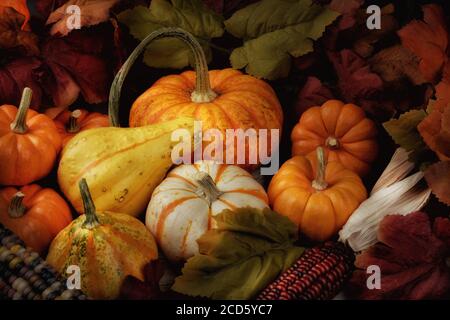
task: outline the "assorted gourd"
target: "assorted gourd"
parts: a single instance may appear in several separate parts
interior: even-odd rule
[[[68,266],[73,265],[80,267],[81,285],[82,291],[92,298],[97,299],[112,299],[118,296],[121,284],[126,276],[131,275],[141,280],[145,279],[143,273],[143,266],[158,256],[156,242],[151,234],[142,222],[126,214],[106,211],[97,211],[91,196],[85,179],[81,179],[79,183],[79,191],[83,200],[84,214],[77,218],[68,226],[61,231],[52,242],[46,261],[62,274],[66,272]]]
[[[377,155],[376,128],[359,107],[334,100],[305,111],[291,133],[293,157],[282,165],[271,181],[267,193],[248,171],[258,168],[262,159],[249,163],[249,151],[259,146],[245,141],[246,163],[236,164],[237,151],[236,142],[224,144],[223,155],[232,148],[235,157],[231,164],[221,164],[209,159],[191,164],[183,164],[171,169],[183,154],[173,152],[179,142],[172,139],[173,131],[180,129],[190,138],[185,143],[194,145],[194,120],[201,120],[204,131],[215,127],[225,136],[226,129],[269,129],[268,139],[269,155],[279,151],[271,144],[270,129],[281,129],[283,125],[283,112],[274,91],[266,82],[232,69],[208,71],[203,51],[193,36],[182,30],[169,28],[154,32],[147,37],[130,56],[115,78],[111,90],[108,116],[83,110],[63,111],[53,119],[30,109],[31,89],[25,88],[19,108],[8,105],[0,106],[0,185],[6,186],[0,192],[0,223],[13,231],[29,246],[41,254],[48,252],[47,262],[64,276],[69,265],[80,266],[82,291],[92,298],[108,299],[117,298],[123,280],[128,274],[143,280],[143,266],[158,257],[157,242],[167,259],[181,263],[199,252],[197,241],[208,230],[215,228],[214,217],[226,209],[238,212],[243,208],[265,209],[269,207],[293,221],[298,227],[299,235],[315,241],[325,241],[336,235],[356,208],[368,197],[361,178],[366,175]],[[195,70],[160,78],[132,104],[129,122],[130,128],[119,128],[118,111],[121,87],[128,70],[147,45],[155,39],[162,37],[175,37],[184,41],[192,50],[195,61]],[[56,191],[33,183],[48,175],[56,166],[59,189],[80,216],[73,220],[69,206]],[[145,212],[145,225],[141,222]]]
[[[237,166],[221,164],[211,161],[201,161],[192,165],[186,164],[178,167],[169,172],[166,179],[155,189],[148,207],[146,215],[146,224],[155,236],[160,246],[168,258],[174,261],[185,260],[198,252],[198,245],[196,240],[208,230],[214,227],[214,221],[212,217],[227,209],[233,210],[249,206],[258,209],[268,208],[268,198],[263,188],[249,173]]]

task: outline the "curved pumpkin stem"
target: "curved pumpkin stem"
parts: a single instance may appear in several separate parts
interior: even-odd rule
[[[26,124],[26,116],[31,102],[32,96],[32,91],[29,87],[25,87],[22,93],[22,95],[20,103],[16,117],[14,121],[10,125],[11,130],[16,133],[21,134],[23,134],[27,132],[28,128]]]
[[[69,120],[66,127],[66,131],[69,133],[77,133],[80,131],[80,127],[78,123],[78,120],[82,113],[81,110],[77,109],[72,112],[71,113]]]
[[[318,147],[316,150],[318,165],[316,176],[314,180],[312,182],[312,186],[315,190],[320,191],[324,190],[326,189],[328,185],[325,179],[325,174],[327,162],[326,161],[324,150],[322,147]]]
[[[8,208],[8,213],[9,217],[14,218],[19,218],[25,215],[26,209],[25,205],[23,204],[23,200],[25,196],[25,194],[19,191],[12,198]]]
[[[79,187],[83,203],[85,216],[85,220],[83,224],[81,228],[92,229],[99,225],[100,223],[96,214],[96,209],[89,190],[86,180],[82,178],[79,183]]]
[[[111,125],[119,127],[119,108],[121,89],[126,76],[136,60],[149,44],[155,40],[167,37],[172,37],[180,39],[189,46],[194,57],[196,76],[196,86],[191,95],[191,101],[199,103],[204,103],[212,101],[218,95],[211,89],[206,57],[201,46],[194,36],[180,28],[162,28],[151,33],[136,47],[116,75],[111,87],[109,98],[109,116]]]
[[[198,172],[197,175],[196,180],[199,186],[200,187],[196,190],[196,194],[206,199],[210,205],[220,197],[220,196],[224,193],[219,190],[218,190],[216,185],[212,178],[208,173],[204,172]]]

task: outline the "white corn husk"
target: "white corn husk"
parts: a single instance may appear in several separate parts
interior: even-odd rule
[[[347,243],[356,252],[361,251],[371,246],[377,242],[377,236],[378,226],[380,222],[386,215],[393,214],[407,215],[412,212],[420,210],[425,204],[430,196],[431,190],[426,187],[417,186],[417,184],[423,177],[423,172],[418,172],[405,178],[405,176],[415,167],[408,160],[408,154],[404,149],[398,148],[394,154],[389,164],[375,185],[368,199],[361,203],[359,207],[355,210],[339,233],[340,241]]]

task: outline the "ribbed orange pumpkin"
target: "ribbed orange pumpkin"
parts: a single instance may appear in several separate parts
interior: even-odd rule
[[[43,253],[48,247],[57,234],[72,221],[71,211],[69,207],[62,197],[52,189],[46,188],[42,189],[38,184],[23,186],[20,190],[12,187],[8,187],[0,190],[0,223],[15,233],[29,246],[39,253]]]
[[[61,148],[61,139],[58,133],[55,125],[51,119],[45,115],[29,109],[32,93],[31,89],[25,87],[19,109],[11,105],[4,105],[0,107],[0,184],[7,185],[25,185],[44,177],[51,171],[55,162],[57,155]]]
[[[83,109],[77,109],[73,111],[65,110],[58,115],[54,120],[56,126],[60,134],[62,139],[62,143],[63,147],[69,142],[72,137],[81,131],[94,128],[105,127],[109,127],[109,121],[108,116],[97,112],[89,112]]]
[[[298,123],[294,128],[291,134],[292,146],[292,155],[307,155],[315,152],[316,148],[320,146],[324,147],[329,161],[339,161],[347,168],[362,176],[366,175],[370,169],[370,164],[376,159],[378,147],[375,137],[377,132],[374,122],[367,118],[363,110],[358,106],[351,104],[344,104],[343,102],[335,100],[329,100],[320,107],[317,106],[310,108],[303,113]]]
[[[177,75],[171,75],[161,78],[148,89],[134,102],[130,114],[130,127],[148,125],[174,119],[180,116],[188,116],[202,121],[203,132],[209,129],[219,129],[226,138],[226,129],[282,129],[283,115],[280,104],[273,89],[265,82],[237,70],[229,69],[208,71],[207,64],[202,48],[192,35],[180,29],[171,29],[167,28],[150,34],[129,57],[116,77],[111,90],[111,96],[114,103],[110,105],[110,114],[113,124],[117,124],[118,104],[122,82],[132,64],[141,52],[152,40],[163,37],[176,37],[186,42],[192,50],[195,61],[196,71],[187,71]],[[237,163],[237,146],[233,141],[227,140],[228,146],[224,145],[223,156],[228,148],[235,148],[233,163],[249,170],[254,169],[260,161],[259,156],[256,163],[252,165],[248,155],[250,150],[257,151],[258,144],[246,142],[245,148],[246,154],[245,164]],[[268,157],[271,153],[270,131],[267,139]],[[218,160],[213,157],[207,157],[203,160]],[[209,145],[205,142],[204,149]]]
[[[299,226],[299,231],[313,240],[322,241],[329,239],[338,232],[359,204],[367,198],[367,192],[359,176],[354,172],[343,167],[342,163],[336,162],[326,163],[323,148],[319,147],[317,151],[317,159],[311,155],[307,157],[301,156],[296,156],[285,162],[269,184],[268,194],[270,203],[275,211],[288,217]]]
[[[109,212],[96,212],[95,207],[89,192],[86,180],[82,179],[79,184],[84,204],[85,214],[80,216],[58,234],[51,245],[46,261],[62,274],[66,275],[68,266],[73,265],[80,267],[81,289],[90,297],[96,299],[112,299],[117,297],[122,283],[126,276],[130,275],[144,281],[143,267],[152,260],[157,258],[157,248],[155,240],[148,229],[137,219],[125,214]]]

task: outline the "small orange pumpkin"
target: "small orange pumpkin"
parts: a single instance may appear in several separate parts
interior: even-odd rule
[[[60,133],[62,139],[62,143],[63,147],[69,142],[72,137],[81,131],[94,128],[105,127],[109,127],[109,121],[108,116],[97,112],[90,113],[86,110],[82,109],[77,109],[73,111],[66,110],[60,113],[54,120],[59,133]]]
[[[43,253],[48,247],[55,236],[72,221],[71,212],[67,204],[59,194],[50,188],[42,188],[36,184],[23,186],[20,190],[12,187],[8,187],[0,190],[0,222],[15,233],[29,246],[39,253]]]
[[[32,92],[30,88],[25,88],[23,92],[21,103],[18,109],[11,105],[4,105],[0,107],[0,184],[7,185],[25,185],[44,177],[51,171],[55,162],[57,155],[61,148],[61,138],[58,133],[55,124],[48,116],[29,109]]]
[[[270,129],[276,129],[281,130],[283,122],[283,115],[281,107],[275,92],[266,82],[236,70],[230,69],[208,71],[207,63],[203,50],[195,38],[187,32],[180,29],[167,28],[152,33],[136,48],[122,67],[111,87],[110,114],[113,126],[118,124],[118,105],[122,83],[129,69],[139,55],[150,42],[163,37],[175,37],[185,41],[192,51],[195,59],[195,71],[186,71],[178,75],[171,75],[161,78],[148,89],[134,102],[130,112],[129,127],[143,126],[162,122],[182,116],[191,117],[201,121],[203,132],[209,129],[219,129],[225,140],[226,134],[226,129],[253,129],[257,131],[261,129],[268,129],[267,138],[267,157],[271,155],[272,147],[271,142]],[[251,142],[249,138],[245,143],[245,164],[238,161],[238,146],[233,140],[221,141],[223,148],[222,153],[225,157],[227,151],[234,147],[234,159],[226,163],[235,164],[248,170],[256,168],[262,162],[258,154],[254,161],[249,156],[250,152],[258,151],[259,141]],[[215,160],[216,154],[210,157],[206,156],[203,160]],[[208,147],[210,143],[203,143],[203,151]]]
[[[359,176],[351,170],[344,168],[342,164],[338,162],[326,163],[323,147],[318,147],[317,152],[317,158],[312,157],[296,156],[285,162],[271,181],[268,191],[269,200],[273,210],[288,217],[299,226],[299,231],[313,240],[324,241],[330,238],[339,231],[353,212],[367,197],[367,192]]]
[[[347,168],[362,176],[366,175],[370,169],[370,164],[376,159],[378,148],[376,137],[377,131],[374,122],[365,117],[364,111],[359,107],[353,104],[344,104],[343,102],[335,100],[329,100],[320,107],[317,106],[310,108],[303,113],[298,123],[291,132],[292,148],[292,155],[307,155],[315,152],[316,148],[320,146],[324,147],[329,161],[339,161]]]

